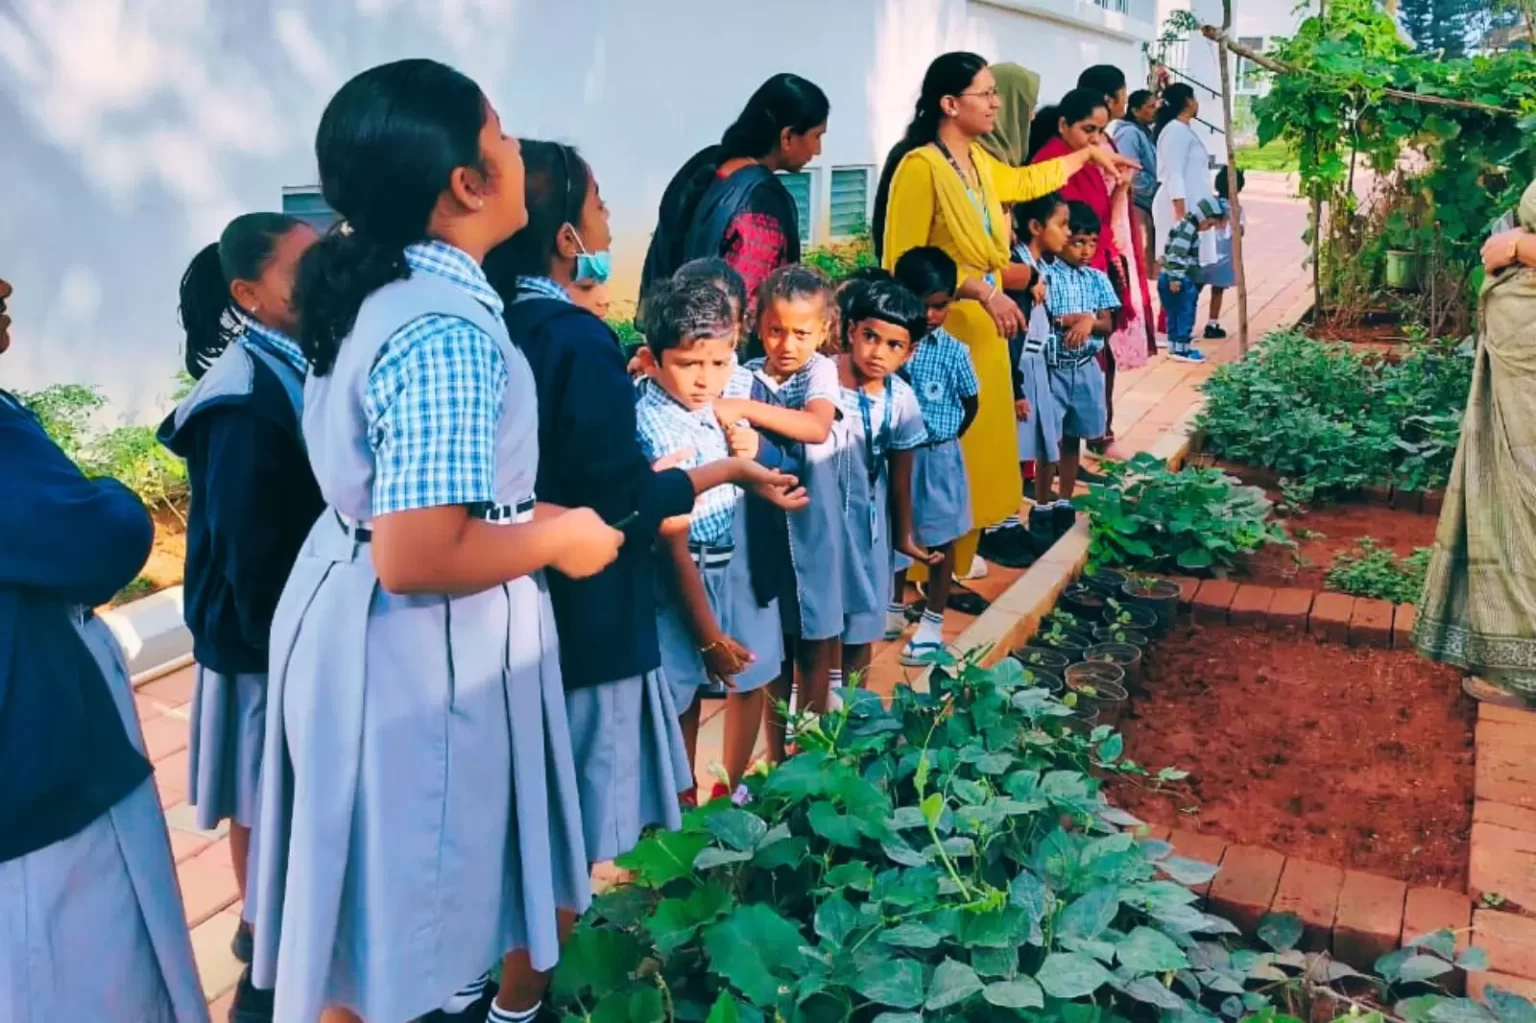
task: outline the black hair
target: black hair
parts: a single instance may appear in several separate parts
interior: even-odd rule
[[[1162,94],[1161,103],[1156,115],[1153,132],[1155,138],[1160,137],[1162,131],[1180,115],[1195,95],[1193,88],[1188,84],[1180,82],[1168,86]]]
[[[680,280],[675,277],[660,286],[648,301],[644,319],[644,330],[647,347],[659,358],[667,350],[685,347],[699,340],[734,337],[738,320],[729,298],[716,281],[702,278]]]
[[[1144,89],[1140,89],[1131,93],[1128,98],[1127,107],[1127,117],[1130,117],[1130,112],[1138,109],[1143,106],[1147,102],[1156,96],[1152,91]]]
[[[1044,107],[1036,115],[1031,124],[1029,147],[1029,158],[1033,159],[1051,140],[1060,134],[1060,123],[1063,119],[1069,124],[1074,124],[1091,118],[1095,110],[1102,108],[1108,111],[1108,103],[1105,94],[1097,89],[1077,88],[1068,92],[1057,104]]]
[[[1028,227],[1032,221],[1043,224],[1051,218],[1059,207],[1069,205],[1059,192],[1053,192],[1027,201],[1014,204],[1012,212],[1014,226],[1019,237],[1026,242],[1034,236]]]
[[[877,258],[883,254],[883,237],[891,182],[898,165],[909,152],[934,142],[943,116],[940,104],[944,97],[957,95],[967,90],[980,72],[988,66],[987,61],[978,54],[964,51],[955,51],[940,55],[931,62],[925,73],[913,116],[900,141],[890,150],[883,166],[876,193],[872,221],[872,238]]]
[[[772,76],[754,92],[737,118],[726,130],[721,140],[719,162],[742,157],[761,159],[777,149],[785,128],[799,136],[828,122],[830,103],[824,91],[808,79],[791,73],[780,73]]]
[[[1229,197],[1229,191],[1228,170],[1226,166],[1222,166],[1215,175],[1214,185],[1217,197],[1224,200]],[[1237,190],[1240,194],[1246,186],[1246,177],[1244,171],[1240,168],[1236,168],[1236,180]]]
[[[230,288],[235,280],[257,280],[270,261],[278,242],[289,232],[304,223],[296,218],[278,213],[253,213],[239,216],[226,226],[219,240],[203,248],[194,257],[181,278],[179,293],[179,316],[186,335],[185,368],[190,376],[199,380],[216,359],[243,330],[238,311],[234,308]]]
[[[671,279],[674,283],[683,283],[701,281],[709,283],[720,289],[734,305],[740,317],[745,317],[748,306],[745,282],[740,273],[721,257],[703,257],[684,263],[674,274]]]
[[[1074,235],[1098,235],[1102,229],[1101,219],[1096,212],[1089,204],[1075,200],[1068,202],[1070,231]]]
[[[952,297],[956,291],[958,279],[958,270],[955,260],[941,249],[933,246],[921,246],[907,251],[896,261],[893,277],[924,301],[934,294],[943,293]]]
[[[479,138],[489,112],[482,91],[472,79],[445,65],[428,59],[407,59],[374,67],[352,78],[332,97],[321,117],[315,144],[323,198],[346,224],[311,248],[300,263],[294,302],[301,321],[300,344],[316,376],[327,374],[365,299],[384,285],[409,276],[403,249],[426,238],[430,218],[455,169],[468,166],[484,173]]]
[[[503,298],[510,302],[517,290],[516,277],[549,277],[555,258],[557,236],[567,223],[579,227],[592,176],[589,165],[574,147],[562,143],[540,140],[523,140],[521,146],[525,178],[525,195],[528,218],[525,227],[487,254],[484,267],[488,280]]]
[[[819,298],[830,305],[833,288],[827,277],[819,269],[799,264],[789,264],[776,268],[764,280],[756,293],[758,316],[762,316],[773,302],[778,300],[815,299]]]
[[[1101,64],[1089,67],[1080,74],[1077,84],[1078,89],[1089,89],[1102,92],[1106,100],[1127,87],[1127,78],[1123,71],[1114,65]]]
[[[922,299],[887,273],[883,279],[868,279],[854,282],[839,293],[839,312],[841,320],[841,338],[846,348],[848,332],[854,324],[864,320],[874,319],[906,329],[914,345],[928,333],[926,305]]]

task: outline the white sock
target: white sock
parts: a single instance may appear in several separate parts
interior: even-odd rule
[[[542,1001],[527,1010],[509,1010],[493,1003],[487,1018],[487,1023],[529,1023],[536,1018],[542,1006]]]
[[[842,709],[843,700],[838,691],[843,687],[843,672],[839,669],[830,669],[829,674],[829,704],[828,709],[833,711]]]
[[[462,988],[452,996],[440,1007],[442,1012],[449,1015],[457,1014],[466,1010],[478,999],[482,996],[489,981],[489,972],[482,975],[472,983]]]
[[[931,611],[925,611],[912,640],[912,645],[917,646],[928,644],[942,644],[943,617]]]

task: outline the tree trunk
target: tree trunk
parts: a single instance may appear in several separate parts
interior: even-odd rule
[[[1227,162],[1227,196],[1230,212],[1228,224],[1232,239],[1231,255],[1235,276],[1238,310],[1238,348],[1240,356],[1246,356],[1249,349],[1249,321],[1248,298],[1243,252],[1244,246],[1242,213],[1238,185],[1238,169],[1235,150],[1231,59],[1223,47],[1218,46]],[[1223,17],[1222,36],[1224,41],[1233,24],[1232,0],[1223,0]]]

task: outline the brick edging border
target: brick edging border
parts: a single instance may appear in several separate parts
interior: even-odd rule
[[[1276,587],[1225,580],[1200,580],[1188,577],[1170,577],[1181,586],[1181,608],[1191,611],[1196,622],[1252,627],[1256,629],[1308,633],[1321,642],[1385,649],[1412,649],[1411,637],[1416,618],[1416,606],[1328,591],[1318,591],[1289,587]]]

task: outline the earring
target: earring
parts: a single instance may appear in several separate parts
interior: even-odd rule
[[[473,208],[477,211],[483,210],[484,203],[482,199],[477,199],[474,201]]]

